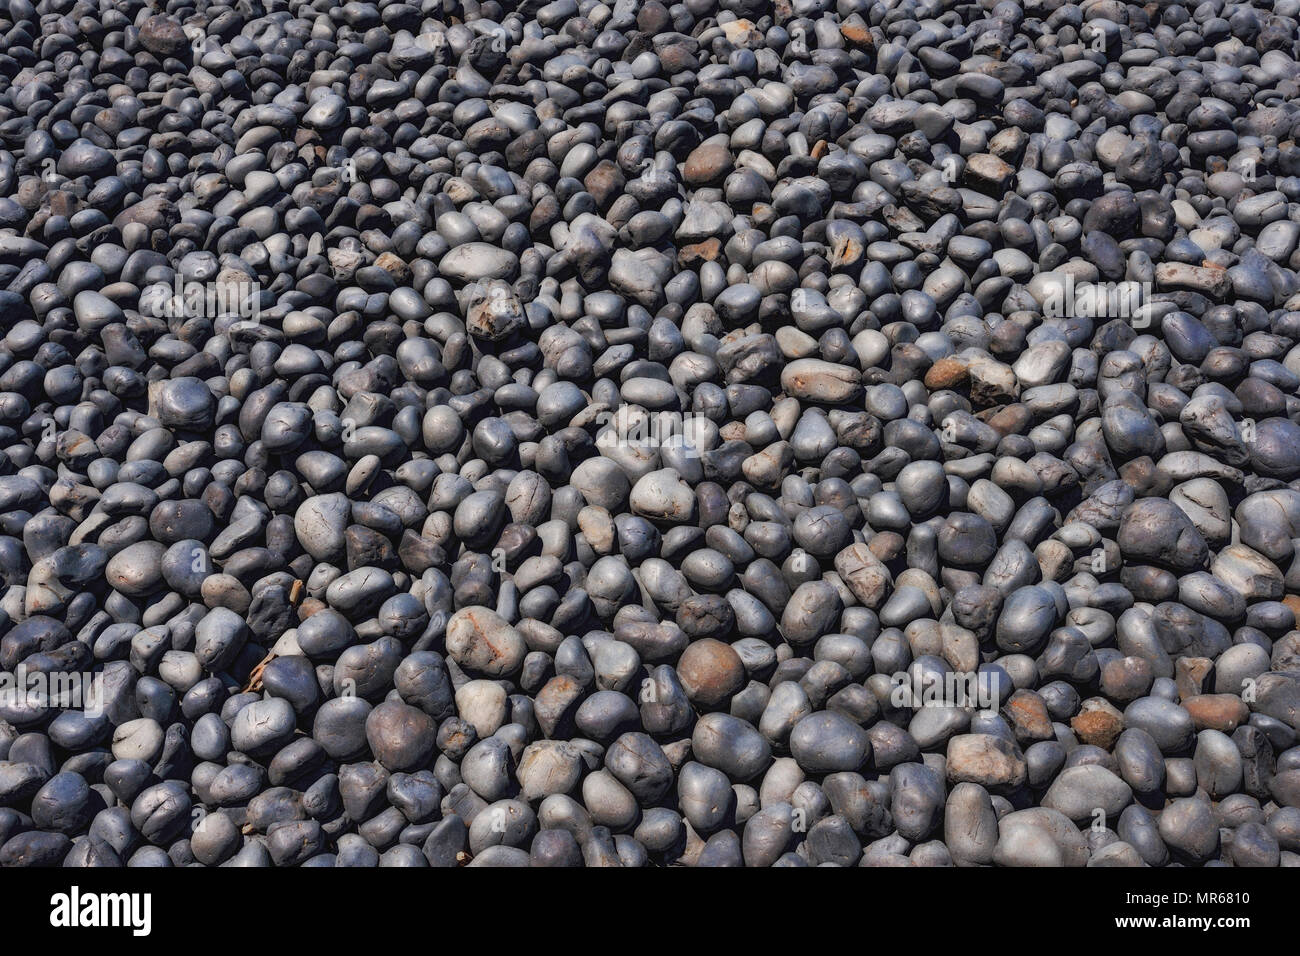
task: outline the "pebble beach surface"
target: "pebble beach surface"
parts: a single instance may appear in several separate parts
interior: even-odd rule
[[[1300,1],[702,0],[662,1],[0,0],[0,866],[1293,866],[1300,852]]]

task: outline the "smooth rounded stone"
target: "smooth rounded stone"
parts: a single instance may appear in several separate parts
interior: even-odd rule
[[[391,771],[404,771],[420,768],[427,762],[434,749],[436,725],[431,717],[415,707],[396,701],[385,701],[374,708],[366,717],[365,732],[370,751],[378,762]]]
[[[799,399],[828,404],[842,404],[853,400],[861,394],[861,380],[859,371],[850,367],[817,359],[799,359],[788,364],[781,370],[781,385],[787,394]]]
[[[1270,867],[1280,865],[1281,851],[1276,839],[1261,823],[1251,822],[1239,827],[1233,834],[1231,853],[1233,865],[1239,867]]]
[[[1156,792],[1164,785],[1166,771],[1164,760],[1158,745],[1148,732],[1138,728],[1129,728],[1121,733],[1114,745],[1114,755],[1117,762],[1120,776],[1137,794],[1148,794]]]
[[[272,825],[267,832],[267,847],[275,866],[290,866],[304,862],[325,848],[325,837],[320,823],[312,820],[278,822]]]
[[[345,495],[338,493],[310,497],[300,505],[295,513],[294,527],[299,544],[317,561],[337,561],[343,559],[343,534],[351,514],[351,504]]]
[[[639,478],[630,491],[629,504],[633,512],[648,519],[666,524],[679,524],[691,521],[695,513],[695,497],[690,487],[673,469],[667,468],[647,473]]]
[[[1008,813],[998,820],[998,839],[993,858],[994,864],[1002,866],[1051,867],[1075,867],[1087,865],[1088,853],[1086,842],[1073,823],[1061,812],[1042,806]]]
[[[1059,811],[1077,823],[1103,815],[1108,818],[1117,817],[1132,798],[1132,791],[1125,782],[1105,767],[1093,764],[1069,767],[1062,770],[1043,797],[1041,806]]]
[[[627,730],[640,725],[640,712],[635,701],[622,692],[609,690],[601,690],[584,700],[573,714],[574,725],[585,735],[600,740],[612,739]]]
[[[928,765],[907,762],[895,768],[890,772],[891,814],[898,831],[904,838],[917,842],[927,838],[940,822],[944,802],[943,777]]]
[[[1057,621],[1058,609],[1054,595],[1043,587],[1029,586],[1014,590],[1005,600],[997,620],[996,639],[999,647],[1010,653],[1031,653],[1038,650]]]
[[[575,467],[570,478],[570,483],[581,493],[588,504],[602,507],[613,513],[621,511],[626,504],[631,490],[631,485],[625,472],[612,460],[599,456],[587,459]]]
[[[1254,430],[1253,440],[1248,443],[1251,463],[1257,472],[1264,476],[1288,481],[1300,476],[1300,434],[1300,427],[1288,419],[1268,418],[1258,423]]]
[[[530,850],[530,866],[539,867],[579,867],[583,865],[582,851],[574,835],[563,829],[541,829],[533,841]]]
[[[1214,662],[1213,691],[1217,694],[1240,694],[1249,688],[1249,684],[1271,668],[1271,661],[1267,652],[1257,644],[1239,644],[1225,650]]]
[[[470,745],[461,762],[460,771],[464,786],[476,797],[491,802],[508,796],[513,788],[510,773],[513,757],[505,738],[492,736]],[[454,787],[449,799],[453,798],[456,792]]]
[[[920,461],[906,464],[895,479],[900,499],[913,518],[924,518],[938,511],[947,498],[948,490],[947,479],[940,462]]]
[[[209,611],[195,627],[194,632],[195,641],[194,652],[200,664],[212,671],[225,670],[232,664],[250,636],[244,618],[227,608],[217,607]]]
[[[493,610],[483,607],[467,607],[452,615],[446,626],[447,654],[461,666],[473,672],[489,676],[500,676],[514,673],[519,669],[527,652],[527,646],[518,631]]]
[[[1283,596],[1284,584],[1280,570],[1267,558],[1247,546],[1238,544],[1228,546],[1220,550],[1210,565],[1211,574],[1233,592],[1239,595],[1248,602],[1277,599]]]
[[[1017,789],[1026,782],[1029,767],[1025,758],[1013,742],[987,734],[964,734],[949,738],[946,754],[946,768],[948,781],[956,784],[969,783],[976,784],[991,792],[1007,792]]]
[[[483,242],[470,242],[455,247],[440,260],[438,267],[441,274],[449,279],[465,282],[495,279],[512,279],[519,265],[517,256],[507,250],[498,248]]]
[[[61,833],[37,830],[31,830],[11,836],[0,848],[0,865],[7,867],[59,867],[72,848],[72,843],[68,837]]]
[[[1202,864],[1215,857],[1219,850],[1220,834],[1208,800],[1196,797],[1185,797],[1172,801],[1160,814],[1158,822],[1159,835],[1171,852],[1174,858],[1193,865]]]
[[[853,866],[858,864],[862,854],[860,843],[846,820],[836,815],[820,819],[809,829],[807,838],[803,846],[811,865]],[[935,861],[941,856],[936,847]]]
[[[871,752],[871,743],[866,731],[843,715],[832,710],[818,714],[809,714],[794,725],[789,734],[789,750],[802,770],[813,774],[856,771],[868,760]]]
[[[733,831],[723,830],[709,838],[696,861],[696,867],[739,867],[744,865],[741,840]]]
[[[563,794],[572,791],[579,782],[582,772],[581,753],[574,747],[566,742],[552,741],[539,741],[524,749],[516,774],[519,780],[522,792],[529,800],[539,800],[554,794]]]
[[[299,648],[309,657],[319,659],[335,659],[342,650],[355,643],[357,639],[356,631],[344,616],[337,611],[329,608],[322,608],[312,615],[297,628],[296,639]]]
[[[745,822],[742,838],[742,854],[745,866],[764,867],[775,865],[787,851],[794,839],[797,816],[796,811],[789,803],[781,802],[764,807]]]
[[[1135,701],[1123,710],[1124,727],[1141,729],[1150,735],[1163,754],[1176,755],[1186,751],[1191,747],[1195,735],[1191,715],[1176,703],[1156,696],[1148,696]]]
[[[650,853],[657,854],[666,853],[681,846],[686,836],[686,828],[680,815],[675,811],[665,808],[648,808],[644,813],[633,834],[634,838],[644,846]]]
[[[833,586],[824,581],[808,581],[798,585],[782,612],[780,622],[781,631],[787,641],[796,646],[812,644],[825,634],[834,632],[842,607],[842,600]]]
[[[205,813],[197,823],[190,838],[191,848],[196,861],[206,866],[218,866],[234,856],[242,848],[243,838],[239,829],[229,815],[223,812]]]
[[[112,749],[114,758],[118,760],[139,760],[147,764],[152,764],[161,756],[165,740],[165,731],[154,719],[143,717],[122,723],[114,729],[112,737]]]
[[[516,846],[530,841],[536,829],[536,815],[527,804],[516,800],[501,800],[492,804],[479,813],[470,824],[469,841],[471,853],[480,854],[490,846]]]
[[[679,659],[676,669],[682,687],[693,704],[703,708],[712,708],[724,703],[745,684],[745,668],[740,656],[730,646],[710,637],[690,643]]]
[[[907,728],[909,734],[922,749],[936,748],[941,743],[955,733],[969,729],[969,714],[960,708],[940,704],[936,706],[924,706],[917,710]]]
[[[105,577],[116,592],[131,598],[143,598],[155,593],[163,586],[162,559],[166,549],[160,543],[152,541],[139,541],[125,547],[110,558],[105,568]]]
[[[166,781],[146,788],[136,797],[131,806],[131,823],[144,838],[155,845],[165,845],[191,825],[191,798],[182,785],[175,781]]]
[[[735,811],[735,797],[730,780],[719,770],[691,761],[681,767],[677,780],[677,800],[683,816],[697,832],[708,834],[723,826]]]
[[[1290,807],[1300,805],[1300,771],[1289,768],[1276,774],[1269,783],[1269,793],[1279,805]]]
[[[648,736],[642,733],[627,733],[615,740],[605,753],[605,768],[644,805],[656,802],[672,784],[673,776],[672,767],[661,747]]]
[[[469,725],[481,739],[491,736],[506,723],[509,715],[509,701],[506,689],[499,683],[487,680],[471,680],[461,685],[455,692],[455,707],[460,720]],[[542,719],[539,705],[538,720]]]
[[[156,409],[155,416],[163,426],[174,430],[201,431],[211,427],[217,410],[217,399],[202,380],[194,377],[179,377],[161,383],[153,399]]]
[[[944,811],[944,842],[957,866],[987,865],[992,862],[999,837],[998,819],[987,791],[977,783],[963,781],[956,784],[949,792]]]
[[[773,688],[757,724],[759,730],[765,738],[775,744],[783,744],[788,742],[789,735],[795,725],[801,720],[812,713],[813,705],[806,691],[800,683],[793,681],[783,681]]]
[[[1094,852],[1087,863],[1087,867],[1117,867],[1121,868],[1140,867],[1144,865],[1143,861],[1137,850],[1127,843],[1120,841],[1108,845]]]
[[[374,567],[361,567],[342,575],[330,583],[325,592],[325,601],[346,616],[354,617],[365,612],[375,610],[394,592],[395,586],[391,573]]]
[[[1134,503],[1125,511],[1120,524],[1116,540],[1123,557],[1163,565],[1177,571],[1192,571],[1204,566],[1208,553],[1208,549],[1202,536],[1187,516],[1174,504],[1163,499],[1147,498]]]
[[[231,725],[231,743],[236,750],[255,757],[273,753],[292,736],[296,722],[296,717],[290,704],[282,699],[271,698],[251,703],[239,711]]]
[[[1206,729],[1199,732],[1193,758],[1198,786],[1216,800],[1235,793],[1241,788],[1243,770],[1241,753],[1231,738],[1218,730]]]
[[[692,751],[699,762],[724,772],[734,783],[752,780],[765,770],[771,759],[771,748],[767,741],[747,722],[727,714],[713,713],[704,715],[697,721],[691,737]]]
[[[69,834],[78,832],[89,820],[92,814],[91,791],[85,779],[78,773],[65,771],[50,778],[33,797],[31,803],[31,817],[36,826],[43,830]]]
[[[581,787],[582,806],[587,808],[591,821],[597,824],[626,830],[635,824],[639,813],[638,800],[617,778],[607,770],[602,769],[585,775]]]
[[[111,153],[85,139],[77,139],[68,145],[55,168],[61,175],[72,177],[83,175],[98,176],[111,173],[114,166]],[[142,26],[141,35],[142,45],[146,35],[151,38],[151,42],[161,50],[179,49],[185,45],[182,35],[179,46],[175,44],[177,23],[173,18],[152,17]],[[156,30],[148,28],[158,26],[161,22],[166,24]]]

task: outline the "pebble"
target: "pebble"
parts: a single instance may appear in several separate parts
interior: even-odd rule
[[[601,2],[189,6],[128,4],[112,10],[8,5],[0,124],[0,670],[102,679],[102,702],[0,700],[0,865],[517,866],[1281,866],[1300,854],[1300,272],[1300,159],[1292,129],[1300,9],[1293,0],[1193,6],[1056,3],[1044,18],[1010,4]]]

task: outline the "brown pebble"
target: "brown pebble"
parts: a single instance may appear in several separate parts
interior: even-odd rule
[[[1181,700],[1185,701],[1193,697],[1203,694],[1208,684],[1207,679],[1213,667],[1213,661],[1204,657],[1181,657],[1175,663],[1175,680]]]
[[[1082,742],[1109,750],[1123,729],[1123,720],[1107,710],[1095,709],[1078,714],[1071,721],[1071,727]]]
[[[691,702],[706,707],[713,707],[724,702],[744,685],[745,673],[742,659],[729,645],[712,638],[704,638],[689,645],[680,657],[676,669],[682,686]]]
[[[969,374],[966,364],[957,359],[945,356],[934,363],[925,375],[924,385],[931,390],[959,388],[969,380]]]
[[[1182,706],[1191,716],[1196,730],[1213,729],[1229,734],[1249,720],[1249,709],[1241,699],[1231,694],[1203,694],[1183,701]]]
[[[705,142],[693,150],[688,156],[683,168],[683,177],[687,184],[694,187],[707,186],[721,183],[733,167],[734,160],[728,147],[718,142]]]

